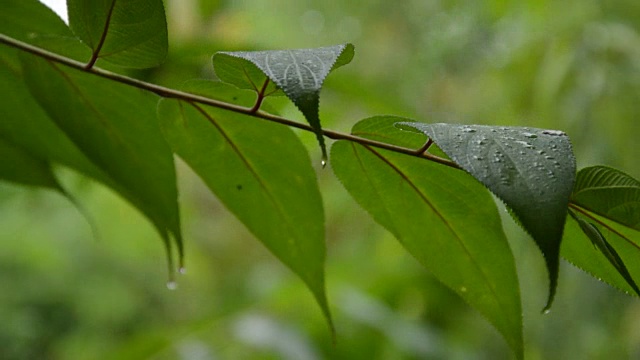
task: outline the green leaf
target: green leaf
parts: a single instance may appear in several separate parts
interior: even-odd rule
[[[581,229],[573,229],[563,241],[562,255],[575,265],[602,280],[629,293],[634,292],[639,295],[634,278],[640,278],[640,266],[638,261],[640,254],[640,182],[619,170],[603,166],[595,166],[582,169],[578,172],[574,189],[571,198],[572,216]],[[591,240],[595,247],[586,246],[585,237]]]
[[[277,95],[283,91],[278,87],[274,81],[270,81],[269,77],[252,62],[243,58],[230,55],[229,53],[219,52],[212,57],[213,65],[216,76],[222,81],[235,86],[241,89],[245,89],[260,93],[264,85],[268,80],[267,88],[261,92],[266,96]]]
[[[594,166],[581,169],[577,174],[575,187],[571,196],[571,202],[583,208],[636,230],[640,230],[640,182],[619,170],[603,166]]]
[[[147,216],[156,227],[165,243],[170,268],[172,264],[170,240],[172,235],[176,243],[182,260],[182,240],[177,202],[177,191],[172,152],[164,140],[155,115],[157,97],[143,91],[112,82],[24,54],[22,58],[25,81],[32,95],[55,123],[84,155],[100,168],[117,185],[116,190]]]
[[[0,137],[17,146],[28,150],[32,156],[49,162],[62,164],[116,189],[115,183],[101,170],[92,163],[48,116],[31,95],[26,86],[19,58],[16,52],[9,48],[0,47],[0,91],[3,95],[0,99],[0,107],[5,115],[0,123]]]
[[[214,68],[219,78],[240,88],[257,90],[261,87],[264,81],[258,70],[264,74],[281,89],[303,114],[313,129],[321,148],[324,162],[326,158],[326,150],[319,115],[319,96],[322,85],[327,75],[333,70],[350,62],[354,55],[354,47],[350,44],[343,44],[334,46],[310,49],[280,50],[244,52],[217,52],[213,58]]]
[[[562,244],[562,256],[574,265],[590,274],[594,277],[630,294],[637,293],[632,284],[640,277],[640,232],[636,231],[593,213],[572,206],[571,212],[583,221],[589,223],[591,228],[580,227],[580,222],[573,217],[567,221],[564,238]],[[598,231],[604,240],[605,245],[597,243],[598,239],[593,228]],[[620,260],[615,259],[614,252]],[[625,269],[619,265],[624,265]]]
[[[48,188],[63,193],[62,188],[59,184],[52,171],[49,163],[41,159],[34,157],[25,150],[11,144],[0,137],[0,159],[3,159],[0,163],[0,179],[24,185]]]
[[[401,125],[421,131],[432,140],[453,160],[506,203],[516,216],[520,223],[533,238],[544,255],[550,279],[548,300],[544,310],[549,309],[553,301],[557,285],[560,246],[568,207],[569,199],[575,180],[575,159],[568,136],[561,131],[521,127],[506,127],[473,125],[406,123]]]
[[[333,331],[330,313],[326,298],[324,280],[324,265],[325,255],[323,206],[316,179],[307,151],[291,129],[245,115],[177,100],[162,99],[158,107],[158,113],[165,136],[177,154],[184,159],[235,216],[277,257],[304,281],[314,295]],[[253,101],[253,94],[222,83],[203,81],[189,83],[187,91],[220,100],[249,104]]]
[[[66,24],[48,7],[37,0],[3,0],[0,15],[0,34],[8,36],[72,58],[81,61],[89,59],[90,51],[75,36]]]
[[[596,225],[586,220],[579,216],[573,211],[569,209],[569,213],[573,219],[577,221],[580,227],[585,234],[590,239],[592,243],[604,256],[638,295],[640,295],[640,290],[632,277],[623,261],[615,249],[606,239]]]
[[[501,333],[521,359],[523,349],[521,308],[518,281],[513,257],[502,229],[501,220],[492,197],[484,187],[465,173],[427,160],[345,141],[339,141],[333,144],[331,162],[334,172],[357,202],[371,214],[374,219],[392,233],[404,246],[413,255],[440,280],[463,298],[485,316]],[[425,142],[420,134],[399,131],[393,124],[406,119],[388,116],[381,116],[363,120],[354,126],[352,134],[401,146],[418,148]]]
[[[155,66],[163,62],[168,50],[168,44],[167,27],[164,8],[162,0],[128,0],[124,1],[108,0],[68,0],[68,6],[69,22],[72,30],[82,41],[92,49],[94,57],[118,66],[130,68],[146,68]]]

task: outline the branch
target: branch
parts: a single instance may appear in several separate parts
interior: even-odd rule
[[[104,78],[134,87],[155,93],[161,97],[179,99],[184,101],[198,103],[278,123],[310,132],[314,132],[311,126],[275,115],[249,108],[201,96],[164,87],[132,78],[95,67],[88,68],[86,64],[20,41],[0,33],[0,43],[10,46],[56,63]],[[457,169],[461,169],[459,165],[450,160],[436,156],[426,152],[422,152],[418,149],[407,148],[373,140],[345,133],[325,129],[321,132],[325,137],[335,140],[344,140],[421,158]]]

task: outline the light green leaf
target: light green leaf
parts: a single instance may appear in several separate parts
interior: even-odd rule
[[[619,170],[603,166],[594,166],[582,169],[578,172],[574,189],[571,198],[571,202],[583,208],[636,230],[640,230],[640,182]]]
[[[557,285],[560,246],[566,217],[569,199],[575,180],[575,159],[568,136],[561,131],[521,127],[510,127],[446,124],[407,123],[402,125],[422,132],[435,142],[450,158],[482,183],[506,203],[516,216],[520,223],[533,238],[544,255],[550,279],[548,300],[544,310],[549,309],[553,301]]]
[[[623,261],[620,257],[615,249],[609,243],[595,224],[588,221],[578,215],[573,211],[569,209],[569,213],[574,220],[577,221],[584,234],[590,239],[592,243],[618,272],[638,295],[640,295],[640,290],[632,277]]]
[[[305,282],[315,297],[333,330],[330,313],[326,298],[324,280],[324,265],[325,255],[323,206],[316,179],[307,151],[291,129],[244,115],[177,100],[162,99],[158,107],[158,113],[165,136],[177,154],[184,159],[235,216],[277,257]],[[203,81],[189,83],[186,91],[221,100],[235,102],[246,105],[253,101],[254,96],[251,92],[239,90],[224,83]]]
[[[591,224],[591,229],[586,229],[573,217],[567,220],[565,234],[562,244],[562,256],[574,265],[588,273],[594,277],[628,293],[638,293],[632,284],[640,277],[640,232],[627,227],[598,215],[579,208],[572,207],[571,212],[580,219]],[[595,236],[593,227],[598,231],[604,240],[604,247],[595,241],[600,241]],[[615,258],[614,252],[618,255],[619,260]],[[619,265],[624,265],[626,270]]]
[[[0,179],[24,185],[48,188],[63,193],[62,189],[54,175],[48,162],[34,157],[26,151],[0,138],[0,168]]]
[[[326,157],[326,150],[319,115],[319,96],[322,85],[327,75],[333,70],[350,62],[354,55],[354,47],[350,44],[343,44],[334,46],[310,49],[280,50],[244,52],[220,52],[215,54],[213,58],[214,68],[218,76],[224,81],[245,89],[260,89],[264,81],[256,69],[257,68],[281,89],[303,114],[313,129],[320,145],[324,161]],[[244,60],[237,61],[232,58]]]
[[[634,292],[640,296],[635,280],[640,277],[640,261],[640,212],[640,182],[619,170],[603,166],[595,166],[582,169],[578,172],[574,189],[571,198],[572,218],[577,221],[583,234],[574,228],[564,240],[562,252],[563,256],[580,268],[616,287],[628,292]],[[585,245],[584,237],[588,237],[595,246],[591,249]]]
[[[22,58],[25,81],[32,95],[55,123],[82,153],[101,169],[115,183],[118,191],[152,221],[165,242],[170,268],[172,264],[170,240],[172,235],[175,240],[182,260],[182,246],[173,155],[169,147],[163,139],[155,114],[157,97],[134,88],[111,82],[25,54]]]
[[[72,30],[82,41],[92,49],[94,57],[118,66],[130,68],[146,68],[155,66],[163,62],[168,50],[168,44],[167,27],[164,8],[162,0],[128,0],[124,1],[108,0],[68,0],[68,6],[69,22]]]
[[[358,203],[370,213],[375,220],[391,232],[404,246],[413,255],[441,281],[458,294],[485,316],[502,334],[514,351],[521,359],[523,350],[521,308],[518,281],[513,257],[502,229],[502,225],[495,203],[487,190],[470,176],[461,171],[419,158],[345,141],[337,141],[332,148],[331,163],[334,171],[345,187]],[[363,120],[354,126],[352,133],[359,136],[407,147],[419,148],[425,142],[421,135],[399,131],[393,124],[406,119],[388,116],[381,116]]]

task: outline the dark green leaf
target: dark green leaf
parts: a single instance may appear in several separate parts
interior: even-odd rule
[[[549,309],[553,301],[557,285],[560,246],[566,217],[569,199],[575,180],[575,160],[568,136],[561,131],[521,127],[506,127],[473,125],[407,123],[402,125],[421,131],[436,143],[449,157],[482,183],[506,203],[516,216],[520,223],[531,235],[544,255],[550,279],[548,300],[545,309]]]
[[[158,65],[164,61],[168,48],[167,24],[162,0],[129,0],[125,1],[107,0],[68,0],[69,23],[75,34],[92,49],[95,57],[115,65],[131,68],[146,68]]]
[[[519,290],[514,260],[502,228],[500,217],[492,197],[484,187],[464,172],[422,159],[345,141],[339,141],[332,146],[331,164],[336,174],[356,201],[372,215],[375,220],[391,232],[403,245],[413,255],[441,281],[457,293],[490,320],[503,335],[518,356],[522,358],[522,322]],[[393,124],[404,119],[389,116],[366,119],[353,126],[353,134],[402,146],[418,148],[424,141],[421,135],[395,129]]]
[[[115,188],[113,181],[87,158],[55,123],[48,116],[30,94],[25,83],[19,58],[15,52],[8,48],[0,47],[0,91],[3,95],[0,99],[0,106],[6,116],[0,122],[0,136],[15,145],[28,150],[34,157],[53,163],[58,163],[69,167],[109,186]]]
[[[115,183],[118,191],[151,220],[165,241],[171,266],[170,239],[172,235],[176,242],[182,259],[182,239],[180,229],[175,173],[172,153],[162,136],[155,114],[157,98],[140,90],[114,83],[25,54],[22,58],[25,80],[29,89],[34,97],[55,123],[84,155],[100,168]]]
[[[177,100],[162,99],[157,109],[165,136],[177,154],[187,162],[230,211],[234,213],[263,244],[306,283],[321,307],[331,327],[331,318],[326,298],[324,280],[324,263],[325,255],[323,206],[316,179],[307,151],[296,136],[289,128],[236,113]],[[226,101],[238,102],[243,105],[250,104],[255,96],[250,92],[239,90],[227,84],[203,81],[190,83],[187,91]]]
[[[214,55],[213,62],[217,74],[222,80],[246,89],[260,89],[263,83],[262,76],[256,71],[256,67],[282,90],[300,110],[313,129],[320,144],[324,160],[326,157],[326,150],[319,115],[319,96],[322,85],[326,77],[332,70],[349,63],[354,55],[354,47],[350,44],[344,44],[334,46],[310,49],[280,50],[244,52],[220,52]]]
[[[583,208],[636,230],[640,230],[640,182],[619,170],[603,166],[594,166],[582,169],[578,172],[574,189],[571,198],[571,202]]]

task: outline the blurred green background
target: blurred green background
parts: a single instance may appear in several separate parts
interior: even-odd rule
[[[337,341],[334,345],[318,308],[306,288],[232,217],[187,167],[178,162],[180,197],[186,244],[187,274],[179,278],[179,289],[168,291],[164,247],[149,223],[129,205],[108,190],[64,169],[56,169],[64,184],[90,214],[99,236],[76,208],[60,195],[0,182],[0,359],[508,359],[513,357],[505,342],[483,317],[438,283],[350,198],[329,169],[320,169],[319,152],[312,134],[300,133],[316,165],[325,206],[328,250],[327,285],[337,330]],[[414,0],[406,1],[200,0],[166,0],[171,49],[168,61],[163,67],[132,74],[145,80],[174,87],[191,78],[212,78],[211,54],[220,50],[250,50],[313,47],[352,42],[357,48],[353,63],[329,76],[322,94],[321,113],[325,127],[346,132],[361,118],[379,114],[403,115],[421,121],[516,125],[561,129],[571,136],[580,167],[605,163],[640,179],[640,146],[636,140],[640,127],[640,2],[635,0],[599,1],[495,1]],[[548,293],[543,260],[532,241],[501,211],[518,268],[523,302],[526,359],[640,359],[640,302],[588,276],[567,263],[562,263],[558,294],[551,314],[540,314]],[[304,121],[294,107],[280,101],[284,116]]]

